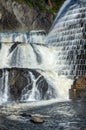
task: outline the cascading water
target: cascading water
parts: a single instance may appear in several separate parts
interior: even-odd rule
[[[8,77],[8,71],[7,70],[3,70],[2,75],[0,78],[0,104],[7,102],[9,97],[9,90]]]
[[[29,44],[30,43],[39,43],[44,44],[44,41],[46,34],[45,30],[32,30],[31,32],[30,30],[29,37],[27,36]]]
[[[30,40],[26,34],[22,35],[21,38],[22,40],[19,40],[18,36],[15,44],[14,41],[12,37],[11,36],[12,41],[11,42],[13,43],[6,44],[8,43],[0,43],[0,59],[1,63],[0,64],[0,68],[24,68],[33,69],[35,70],[45,77],[45,78],[48,83],[48,87],[44,100],[48,96],[51,98],[53,98],[48,95],[53,95],[51,93],[52,88],[54,88],[53,92],[56,96],[55,97],[63,99],[68,99],[68,91],[73,81],[74,76],[76,76],[85,75],[86,71],[86,64],[85,66],[86,60],[86,55],[85,57],[86,51],[86,45],[85,41],[86,37],[85,35],[86,27],[85,21],[86,23],[86,1],[84,0],[67,0],[64,4],[57,16],[51,28],[50,33],[46,37],[43,45],[41,42],[37,43],[33,41],[32,43],[28,43]],[[40,94],[38,89],[37,88],[37,80],[41,77],[35,78],[34,76],[30,71],[29,73],[32,83],[32,87],[31,91],[30,88],[28,91],[28,86],[30,86],[29,81],[27,86],[22,90],[21,99],[21,100],[25,100],[30,101],[31,99],[34,100],[39,100],[41,95]],[[21,41],[26,43],[20,43]],[[2,41],[7,42],[4,40],[0,40]],[[4,56],[4,59],[1,57]],[[15,34],[18,35],[18,33]],[[22,38],[24,36],[23,40]]]
[[[63,96],[66,100],[68,96],[68,90],[70,86],[71,81],[66,79],[65,77],[64,81],[63,83],[62,81],[62,85],[61,83],[62,77],[63,76],[58,75],[58,71],[61,66],[59,65],[57,65],[57,61],[56,60],[58,56],[57,53],[58,55],[58,49],[55,47],[47,47],[43,45],[37,45],[33,44],[33,48],[30,44],[19,44],[10,54],[9,51],[11,49],[11,45],[10,44],[10,49],[8,49],[7,53],[8,51],[7,57],[8,65],[7,63],[8,68],[13,68],[11,67],[18,68],[25,68],[34,69],[38,71],[39,73],[43,75],[49,84],[49,85],[55,87],[53,88],[57,91],[57,95],[55,92],[55,96],[56,94],[58,98],[63,98]],[[29,94],[29,95],[27,99],[24,100],[30,101],[32,97],[32,101],[34,99],[35,100],[36,100],[41,98],[36,98],[36,96],[35,95],[35,99],[34,98],[35,93],[39,91],[36,91],[37,87],[37,84],[35,87],[35,81],[37,80],[33,80],[33,84],[34,86],[32,90],[27,92],[26,91],[26,96],[28,92]],[[53,95],[49,93],[52,93],[52,87],[49,87],[47,94],[46,92],[45,100],[48,94],[49,95]],[[40,59],[41,61],[40,64],[37,58],[37,53],[39,53]],[[65,90],[64,83],[65,82],[66,86],[66,88]],[[53,97],[48,96],[51,98]],[[40,95],[40,94],[41,93],[37,94]],[[34,52],[36,51],[36,53]],[[63,93],[64,91],[64,95]],[[35,51],[34,50],[35,48]]]
[[[86,73],[86,60],[85,56],[86,52],[86,33],[85,35],[86,27],[86,1],[84,0],[67,0],[62,7],[59,12],[51,28],[51,30],[47,37],[46,37],[45,41],[48,46],[56,46],[54,47],[58,48],[58,52],[57,65],[61,65],[60,66],[59,70],[58,70],[60,74],[67,75],[67,77],[71,77],[85,75]]]
[[[69,89],[72,84],[73,80],[72,79],[68,79],[66,76],[62,75],[58,75],[58,74],[55,70],[52,70],[43,72],[41,71],[42,72],[39,71],[45,78],[47,81],[51,86],[51,88],[50,87],[48,91],[47,92],[47,96],[49,92],[50,94],[52,91],[51,92],[52,88],[51,90],[52,87],[52,85],[55,90],[53,93],[54,93],[56,99],[57,98],[59,100],[68,100],[69,98]],[[51,98],[52,100],[52,97]]]
[[[26,42],[27,33],[22,33],[14,32],[16,33],[7,32],[3,32],[5,33],[0,33],[0,43],[3,42],[4,43],[5,42],[9,43],[10,41],[10,43],[17,42]]]
[[[21,99],[21,100],[30,101],[40,100],[41,95],[40,94],[39,89],[38,91],[38,86],[37,82],[41,76],[42,75],[38,76],[37,80],[31,71],[30,73],[29,71],[30,78],[31,76],[31,80],[32,84],[31,82],[32,86],[32,89],[30,90],[27,90],[27,87],[29,86],[26,86],[22,92]],[[24,92],[26,90],[28,91]],[[30,84],[29,83],[29,85],[30,85]]]

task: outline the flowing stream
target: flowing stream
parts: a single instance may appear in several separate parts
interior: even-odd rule
[[[9,97],[9,90],[8,77],[9,75],[7,74],[9,74],[7,70],[4,71],[5,70],[1,70],[3,71],[2,73],[2,77],[0,79],[0,104],[7,102]]]

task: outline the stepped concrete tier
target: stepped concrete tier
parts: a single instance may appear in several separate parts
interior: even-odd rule
[[[29,32],[0,32],[0,43],[10,42],[10,43],[14,42],[18,42],[25,43],[23,42],[28,43],[36,43],[40,44],[38,43],[44,44],[44,40],[46,35],[46,31],[44,30],[33,30]]]
[[[44,30],[34,30],[30,31],[30,32],[28,36],[29,41],[28,39],[29,43],[39,43],[44,44],[44,40],[46,36],[46,31]]]
[[[86,0],[66,0],[59,12],[51,28],[50,32],[46,38],[45,41],[48,46],[56,46],[58,50],[57,62],[57,66],[61,65],[60,66],[58,70],[59,73],[65,75],[66,75],[69,77],[79,76],[84,75],[86,74]]]
[[[28,33],[24,32],[0,32],[0,43],[5,43],[10,42],[8,43],[17,42],[26,42],[27,43],[28,42],[27,38],[28,36],[26,35],[30,35]]]
[[[54,47],[50,48],[46,47],[46,45],[37,44],[33,43],[35,44],[30,44],[18,42],[13,42],[11,43],[0,43],[0,66],[1,70],[3,68],[22,68],[35,69],[50,70],[56,68],[56,65],[55,61],[57,54],[56,56],[57,51]]]

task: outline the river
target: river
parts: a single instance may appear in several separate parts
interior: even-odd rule
[[[24,103],[20,103],[16,104],[14,103],[7,105],[1,106],[0,113],[0,130],[86,130],[86,102],[84,101],[71,101],[59,102],[55,100],[53,101],[46,101],[36,102]],[[42,118],[44,121],[44,122],[40,124],[41,123],[34,123],[30,121],[32,115],[42,117]]]

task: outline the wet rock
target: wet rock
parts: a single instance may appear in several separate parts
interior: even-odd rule
[[[80,76],[80,77],[74,80],[73,85],[72,84],[70,91],[69,89],[69,93],[70,99],[86,99],[86,76]]]
[[[74,86],[73,87],[80,90],[83,89],[85,89],[86,87],[86,76],[80,76],[79,78],[74,81]]]
[[[26,79],[23,74],[23,70],[20,70],[12,69],[10,70],[9,71],[9,84],[10,90],[11,100],[18,100],[22,97],[21,96],[22,91],[24,88],[28,83],[27,77]]]
[[[9,50],[9,54],[10,53],[20,44],[22,43],[18,42],[15,42],[11,47]]]
[[[0,42],[0,50],[2,46]]]
[[[0,68],[0,78],[2,78],[2,70]]]
[[[21,113],[20,116],[25,117],[32,117],[32,115],[27,113]]]
[[[36,123],[43,123],[45,121],[40,117],[32,117],[32,119],[30,119],[31,122]]]
[[[0,130],[6,130],[8,129],[0,128]]]
[[[16,68],[13,68],[9,69],[5,69],[6,70],[8,71],[8,80],[9,92],[9,96],[8,101],[23,101],[23,102],[27,100],[32,91],[32,89],[34,86],[35,83],[36,90],[34,94],[34,99],[39,100],[48,99],[52,98],[54,94],[52,90],[52,89],[49,88],[50,87],[47,82],[45,78],[39,73],[35,70],[23,69]],[[2,78],[3,74],[3,72],[5,73],[4,69],[2,69],[1,71],[0,69],[0,79],[1,77],[4,83],[4,78],[6,77]],[[52,91],[49,97],[48,91],[48,87],[50,91],[51,90]],[[4,90],[4,85],[3,88]],[[5,77],[5,74],[4,75]]]

